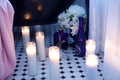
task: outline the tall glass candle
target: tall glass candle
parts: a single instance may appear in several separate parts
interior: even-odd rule
[[[36,57],[36,47],[35,42],[27,42],[26,45],[26,51],[28,62],[28,71],[29,75],[36,75],[37,74],[37,70]]]
[[[44,38],[44,32],[36,32],[36,37],[37,47],[38,55],[40,60],[43,61],[46,59],[45,47]]]
[[[90,54],[95,54],[96,44],[94,40],[90,39],[89,38],[86,42],[86,56]]]
[[[26,43],[30,41],[30,33],[29,26],[22,26],[21,28],[22,32],[22,36],[24,45],[24,50],[25,48]]]
[[[97,71],[98,59],[98,57],[94,54],[89,54],[86,58],[86,80],[97,80],[97,76],[96,78],[97,74],[96,76]]]
[[[50,48],[49,46],[49,53],[50,67],[50,80],[59,80],[60,79],[59,70],[59,64],[60,54],[59,47],[55,46],[51,46]]]

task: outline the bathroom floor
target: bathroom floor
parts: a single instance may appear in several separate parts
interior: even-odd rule
[[[45,61],[39,61],[38,56],[37,59],[37,75],[33,76],[30,76],[28,72],[28,69],[27,58],[26,54],[24,50],[22,38],[20,32],[19,34],[20,30],[16,31],[14,33],[15,42],[16,58],[17,59],[16,62],[17,63],[16,68],[14,71],[14,74],[7,80],[50,80],[49,77],[50,77],[49,70],[49,61],[48,56]],[[74,48],[70,48],[64,52],[61,51],[61,57],[59,65],[60,64],[59,72],[60,80],[86,80],[86,70],[85,61],[85,57],[76,57],[75,54]],[[97,74],[96,72],[97,80],[104,80],[103,75],[103,69],[102,71],[103,65],[103,55],[97,54],[99,59],[99,64],[97,68]],[[46,53],[48,47],[53,45],[53,40],[51,36],[47,36],[46,38],[45,36],[45,45],[47,46],[46,49]],[[31,41],[35,41],[34,34],[34,32],[31,36]]]

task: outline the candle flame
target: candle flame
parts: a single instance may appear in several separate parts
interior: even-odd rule
[[[36,34],[36,39],[39,40],[43,40],[44,38],[44,32],[36,32],[35,36]]]
[[[29,26],[23,26],[21,27],[22,33],[23,34],[27,34],[28,33],[29,35]]]
[[[22,26],[21,29],[24,30],[29,30],[29,26]]]
[[[91,66],[89,67],[94,67],[98,65],[98,58],[95,54],[91,54],[87,56],[86,59],[86,65]]]
[[[49,46],[49,57],[51,60],[55,60],[54,61],[59,59],[60,58],[59,47],[55,46],[51,46],[50,48]]]
[[[96,46],[96,44],[94,40],[90,39],[86,41],[86,51],[90,51],[95,52]]]
[[[36,49],[35,42],[27,42],[26,47],[26,51],[27,55],[32,55],[36,54]]]

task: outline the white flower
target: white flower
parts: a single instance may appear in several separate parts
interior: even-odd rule
[[[78,33],[79,25],[79,21],[77,21],[77,22],[73,24],[73,26],[69,29],[73,30],[71,32],[73,36]]]
[[[84,8],[77,5],[73,5],[69,7],[68,12],[69,13],[73,14],[75,16],[80,17],[85,15],[85,11]]]
[[[71,31],[72,35],[73,35],[77,34],[79,27],[78,22],[79,24],[79,22],[78,18],[81,17],[85,17],[85,12],[84,8],[77,5],[73,5],[69,7],[68,10],[67,10],[62,13],[61,12],[59,16],[58,14],[58,22],[63,29],[64,27],[72,30],[72,33]]]

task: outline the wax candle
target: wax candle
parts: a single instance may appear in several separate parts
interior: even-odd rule
[[[50,48],[49,46],[49,53],[50,67],[50,80],[59,80],[60,79],[59,70],[59,62],[60,56],[59,47],[55,46],[51,46]]]
[[[44,32],[36,32],[36,37],[37,47],[38,55],[40,60],[43,61],[46,59],[45,47],[44,38]]]
[[[89,54],[86,58],[86,80],[97,80],[96,74],[97,72],[98,58],[95,54]]]
[[[24,47],[25,50],[25,47],[26,43],[30,41],[29,28],[29,26],[22,26],[21,28],[22,32],[22,35]]]
[[[95,54],[95,52],[96,44],[94,40],[90,39],[89,38],[86,42],[86,56],[90,54]]]
[[[35,42],[27,42],[26,45],[26,51],[28,63],[28,71],[29,75],[36,75],[37,74],[37,70],[36,57],[36,47]]]

